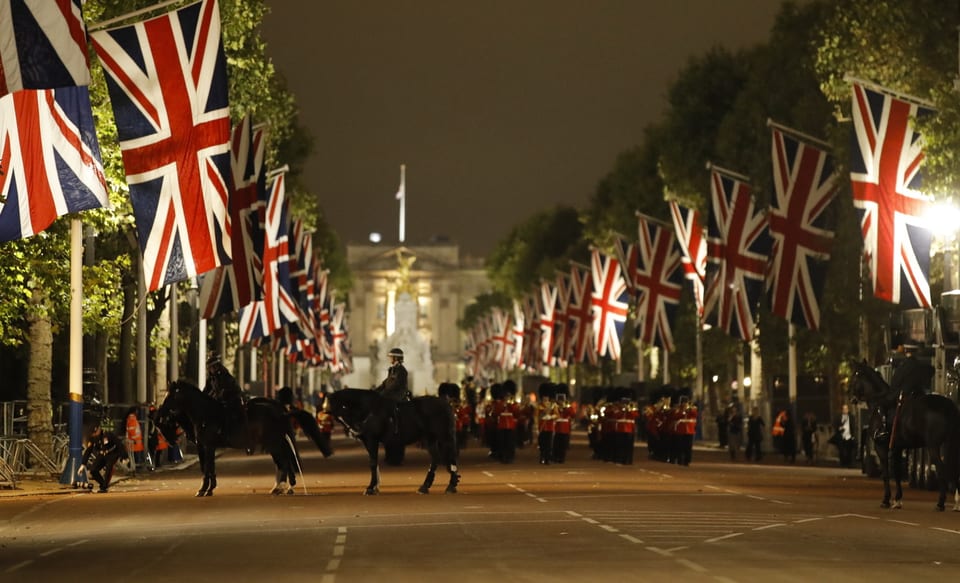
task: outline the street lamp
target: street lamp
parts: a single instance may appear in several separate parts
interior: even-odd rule
[[[926,218],[933,234],[942,240],[943,250],[944,291],[950,291],[958,288],[960,283],[956,278],[956,269],[954,265],[953,256],[956,249],[958,229],[960,225],[960,210],[955,206],[951,197],[947,201],[931,205]]]

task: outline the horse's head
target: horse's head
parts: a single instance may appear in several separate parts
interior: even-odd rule
[[[354,431],[359,431],[360,426],[371,412],[371,402],[377,395],[371,391],[355,389],[343,389],[328,394],[326,401],[326,407],[332,417],[346,427]]]
[[[879,373],[864,360],[857,362],[851,362],[853,373],[851,377],[850,388],[851,395],[853,403],[858,403],[862,401],[869,403],[876,403],[887,395],[890,390],[889,386]]]

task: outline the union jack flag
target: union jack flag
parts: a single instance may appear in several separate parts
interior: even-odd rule
[[[491,318],[491,330],[492,354],[491,363],[497,368],[504,370],[508,369],[513,341],[509,315],[499,308],[494,307],[492,311]]]
[[[81,8],[81,0],[0,0],[0,96],[24,89],[45,89],[88,85],[90,80],[86,33]]]
[[[593,325],[593,317],[591,311],[591,303],[593,288],[590,268],[571,264],[570,279],[570,299],[567,310],[567,316],[570,339],[570,353],[566,356],[574,363],[586,362],[597,364],[598,360],[594,342]]]
[[[540,332],[540,317],[539,296],[538,289],[526,294],[523,299],[524,318],[525,326],[523,345],[525,353],[524,358],[526,365],[529,370],[537,370],[539,365],[542,361],[541,355]]]
[[[0,242],[29,237],[49,227],[57,217],[67,213],[109,206],[99,147],[96,138],[88,91],[86,87],[69,87],[55,90],[23,90],[0,98]]]
[[[591,273],[593,284],[591,303],[591,312],[593,316],[593,336],[598,356],[606,356],[614,360],[619,360],[621,352],[620,346],[628,310],[629,294],[619,261],[613,256],[605,254],[594,248],[591,253]]]
[[[707,260],[707,245],[703,226],[698,210],[680,206],[676,200],[669,200],[670,208],[676,236],[683,256],[683,266],[685,275],[692,283],[698,315],[702,320],[704,313],[704,284]]]
[[[221,40],[219,11],[216,0],[205,0],[136,24],[90,33],[93,45],[105,70],[143,258],[145,278],[149,291],[204,273],[231,261],[231,230],[228,201],[232,185],[230,162],[230,126],[226,66]]]
[[[467,332],[464,347],[464,357],[466,362],[466,366],[472,376],[477,377],[481,369],[479,350],[479,343],[476,337],[476,331],[473,329]]]
[[[253,127],[250,117],[246,116],[233,130],[231,144],[231,166],[233,170],[234,191],[230,198],[230,214],[232,229],[232,262],[205,274],[202,279],[200,293],[201,317],[207,319],[220,315],[234,312],[262,296],[263,265],[262,260],[264,233],[261,217],[265,212],[266,192],[264,167],[265,145],[265,132],[263,126]]]
[[[512,338],[510,366],[513,368],[523,368],[525,363],[524,358],[524,337],[525,321],[524,310],[521,303],[515,299],[513,301],[513,315],[511,327]]]
[[[930,307],[929,260],[932,235],[925,216],[931,200],[920,191],[922,178],[921,169],[924,156],[922,136],[913,128],[912,120],[933,114],[932,109],[853,83],[853,137],[851,175],[854,205],[859,211],[864,250],[870,268],[875,297],[906,307]]]
[[[334,372],[348,372],[352,367],[349,357],[349,349],[348,332],[346,318],[346,307],[344,303],[338,303],[333,306],[330,321],[331,344],[330,342],[331,352],[329,366],[330,370]]]
[[[819,304],[834,234],[832,223],[826,212],[835,197],[838,187],[833,161],[826,151],[810,144],[776,126],[772,126],[772,150],[774,194],[769,211],[769,229],[773,240],[767,281],[768,293],[772,313],[791,322],[815,330],[819,328],[821,311]]]
[[[569,274],[558,271],[556,279],[557,298],[554,321],[554,340],[555,348],[553,354],[558,365],[561,366],[566,366],[568,360],[569,346],[569,341],[567,311],[570,301],[570,283]]]
[[[640,339],[643,344],[660,346],[669,352],[674,350],[672,327],[681,293],[683,276],[681,253],[670,227],[637,212],[638,222],[637,264],[633,276],[638,297],[637,312],[640,323]]]
[[[705,311],[708,323],[723,330],[729,335],[746,341],[752,339],[758,302],[764,289],[764,278],[770,243],[766,213],[756,209],[746,178],[712,165],[711,170],[711,211],[707,237],[708,243],[708,261],[706,277]]]
[[[272,179],[266,217],[266,230],[264,254],[263,301],[255,302],[241,309],[241,322],[246,325],[241,327],[241,338],[247,339],[267,336],[287,324],[297,322],[299,318],[298,307],[292,296],[290,288],[289,259],[289,231],[288,206],[285,196],[284,182],[285,174],[281,172]]]
[[[556,363],[554,355],[557,339],[555,335],[557,296],[558,291],[555,285],[547,281],[542,281],[540,285],[540,344],[541,362],[546,365],[552,365]]]

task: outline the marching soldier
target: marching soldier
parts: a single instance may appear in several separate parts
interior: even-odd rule
[[[678,408],[680,413],[675,425],[675,430],[677,437],[678,444],[677,459],[676,461],[679,465],[688,466],[692,460],[692,452],[694,437],[696,433],[698,414],[698,410],[695,404],[689,401],[688,397],[684,396],[681,400],[680,404]]]
[[[553,447],[557,407],[553,399],[556,389],[552,383],[543,383],[539,389],[540,401],[537,408],[538,430],[538,443],[540,464],[548,465],[553,457]]]
[[[502,385],[498,383],[494,383],[489,390],[491,399],[485,406],[484,415],[483,432],[486,444],[489,449],[489,457],[500,460],[501,456],[501,446],[499,438],[499,417],[506,409],[506,404],[504,400],[504,394]]]
[[[636,431],[636,419],[638,415],[636,404],[631,398],[624,393],[616,410],[615,424],[616,444],[615,462],[626,465],[633,464],[633,453]]]
[[[562,383],[557,385],[556,399],[558,412],[555,426],[554,449],[553,457],[554,461],[561,464],[565,462],[566,454],[569,448],[572,425],[572,421],[576,414],[576,407],[568,401],[569,387]]]
[[[497,419],[497,429],[500,452],[500,461],[505,464],[514,463],[517,440],[517,419],[519,412],[519,407],[515,400],[517,389],[516,383],[511,380],[507,380],[502,384],[503,398],[503,408]]]
[[[325,458],[333,455],[332,443],[331,440],[334,424],[334,419],[327,409],[326,402],[324,399],[324,406],[316,411],[316,419],[321,436],[320,445],[321,452]]]

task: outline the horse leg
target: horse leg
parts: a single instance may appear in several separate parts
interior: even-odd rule
[[[891,453],[887,448],[881,449],[877,448],[877,452],[881,471],[881,477],[883,484],[883,498],[881,504],[881,508],[890,508],[891,491],[890,488],[890,472],[891,461],[889,457]]]
[[[206,448],[198,444],[197,449],[198,459],[200,468],[203,475],[201,487],[195,495],[197,497],[203,497],[207,495],[207,492],[210,487],[210,484],[207,465],[208,465]]]
[[[936,507],[936,511],[943,512],[945,509],[945,503],[947,492],[947,488],[950,478],[946,475],[943,461],[940,456],[939,447],[929,447],[927,450],[928,456],[936,471],[937,475],[939,490],[938,501]]]
[[[365,495],[375,495],[379,493],[379,486],[380,480],[378,460],[378,455],[379,443],[374,439],[368,439],[366,445],[369,461],[371,476],[370,481],[364,492]]]
[[[893,473],[896,485],[896,490],[892,508],[896,509],[902,509],[902,497],[903,493],[902,488],[903,477],[904,454],[903,449],[895,447],[891,449],[891,462],[894,466]]]
[[[457,458],[458,450],[457,444],[453,443],[445,446],[440,446],[441,457],[446,461],[446,464],[450,478],[444,493],[453,494],[457,493],[457,489],[460,479],[460,475],[458,472]]]
[[[422,484],[417,490],[419,494],[428,494],[430,488],[433,484],[435,479],[435,475],[437,464],[435,461],[431,461],[428,471]]]

